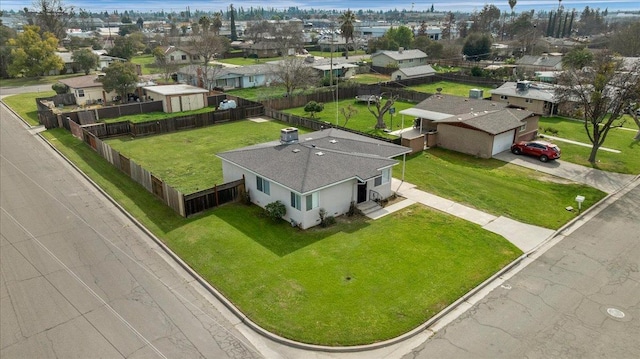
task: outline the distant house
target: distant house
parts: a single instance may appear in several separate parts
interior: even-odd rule
[[[70,92],[74,94],[77,105],[89,105],[97,103],[105,103],[112,100],[118,94],[114,91],[107,93],[103,90],[102,83],[98,81],[100,75],[93,74],[62,79],[58,81],[70,87]]]
[[[527,81],[521,81],[517,82],[507,82],[498,88],[490,91],[492,101],[505,103],[511,107],[515,107],[525,109],[537,114],[546,116],[557,112],[557,107],[558,101],[555,97],[555,89],[553,85],[548,84],[534,83]]]
[[[271,81],[271,74],[274,72],[273,65],[265,64],[252,65],[239,67],[221,67],[209,68],[209,73],[205,84],[205,80],[202,74],[202,66],[196,65],[191,65],[180,68],[177,72],[177,76],[178,82],[211,89],[216,88],[221,88],[225,90],[240,88],[246,88],[268,86]]]
[[[436,142],[438,146],[459,152],[468,154],[483,158],[489,158],[498,153],[508,150],[514,142],[533,139],[537,133],[538,116],[529,111],[511,108],[492,111],[468,113],[463,115],[450,117],[446,119],[436,121],[437,127],[437,138]]]
[[[428,76],[433,76],[437,72],[429,65],[421,65],[423,66],[418,66],[399,69],[391,73],[391,80],[397,80],[397,81],[406,79],[427,77]]]
[[[401,48],[397,51],[380,51],[371,55],[372,66],[384,68],[397,68],[399,69],[413,67],[427,65],[427,56],[423,51],[415,49],[407,50]]]
[[[251,44],[244,49],[245,56],[249,56],[253,55],[259,58],[265,58],[283,56],[283,50],[279,44],[274,41],[264,40],[256,43]],[[284,51],[286,52],[284,55],[295,55],[296,51],[295,47],[289,47]]]
[[[543,54],[545,55],[538,56],[526,55],[516,61],[516,65],[519,72],[526,72],[547,71],[557,71],[562,69],[562,54]]]
[[[170,46],[165,49],[164,53],[165,57],[169,63],[180,64],[186,64],[198,61],[200,60],[200,56],[198,54],[196,50],[188,46]]]
[[[207,95],[208,95],[208,91],[204,89],[184,84],[179,84],[177,85],[147,86],[143,88],[149,98],[156,101],[161,100],[163,103],[163,111],[166,113],[180,112],[200,109],[208,106]]]
[[[304,229],[320,224],[319,210],[324,209],[328,216],[340,216],[349,210],[351,203],[361,203],[389,197],[392,193],[391,185],[392,169],[399,162],[393,158],[411,152],[409,148],[373,139],[337,129],[328,129],[299,136],[296,128],[281,129],[280,141],[276,141],[242,148],[217,154],[222,161],[224,182],[228,182],[245,178],[245,187],[249,192],[251,201],[261,207],[279,200],[287,207],[284,219]]]
[[[78,64],[72,59],[72,52],[56,52],[55,54],[60,57],[64,64],[63,69],[59,70],[57,69],[49,71],[48,75],[72,74],[76,73],[81,71]]]
[[[127,62],[127,60],[123,58],[115,57],[102,54],[103,55],[99,55],[98,66],[97,64],[96,69],[101,71],[108,67],[112,64],[116,62]]]
[[[435,135],[434,145],[484,158],[488,158],[509,148],[516,141],[535,139],[537,135],[539,117],[531,112],[507,107],[506,103],[448,95],[436,94],[421,102],[412,108],[400,111],[401,116],[412,116],[416,118],[416,124],[420,132],[426,132]]]

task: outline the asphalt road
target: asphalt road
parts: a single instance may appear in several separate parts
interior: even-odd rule
[[[158,246],[35,135],[0,104],[0,358],[136,358],[149,357],[172,358],[256,358],[261,357],[235,326],[209,293],[180,267],[173,262]]]
[[[528,261],[527,266],[501,284],[463,314],[404,357],[408,359],[435,358],[640,358],[640,206],[640,184],[584,223],[565,237],[559,236],[547,251]]]

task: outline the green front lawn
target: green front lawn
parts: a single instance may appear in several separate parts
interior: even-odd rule
[[[373,73],[365,73],[363,74],[357,74],[353,76],[350,80],[361,84],[375,84],[382,83],[390,81],[390,75],[377,74]]]
[[[578,214],[566,211],[564,207],[575,206],[575,195],[584,195],[586,199],[583,208],[588,207],[596,203],[606,195],[604,192],[582,184],[565,184],[561,179],[522,167],[505,163],[495,159],[482,159],[443,149],[433,148],[424,152],[409,156],[406,163],[405,180],[416,185],[423,190],[470,206],[497,216],[505,216],[518,221],[552,229],[559,228]]]
[[[88,147],[64,130],[57,129],[45,132],[44,136],[154,233],[201,275],[218,289],[256,323],[275,333],[298,341],[328,345],[351,345],[375,342],[395,337],[416,327],[520,255],[520,251],[501,237],[468,222],[416,205],[376,221],[359,218],[343,218],[333,227],[299,231],[283,221],[274,223],[266,219],[258,207],[235,204],[225,206],[190,219],[181,218],[121,172],[115,169]],[[194,161],[202,151],[189,151]]]
[[[640,142],[632,140],[636,132],[626,129],[618,128],[614,128],[610,130],[604,143],[603,147],[609,148],[621,151],[621,153],[615,153],[599,150],[596,158],[597,162],[593,167],[607,171],[630,174],[640,174]],[[584,128],[583,122],[566,119],[558,117],[544,117],[539,120],[539,125],[541,129],[540,134],[544,135],[546,129],[550,127],[558,131],[557,134],[548,134],[554,136],[572,140],[589,144],[591,143]],[[562,150],[562,160],[586,166],[592,166],[588,161],[591,149],[591,147],[586,147],[559,141],[554,141]]]
[[[331,102],[325,103],[323,111],[314,115],[314,119],[327,122],[334,124],[338,123],[339,125],[365,133],[383,137],[394,138],[398,136],[390,135],[379,129],[375,129],[376,119],[374,115],[368,110],[368,106],[366,102],[356,102],[352,99],[346,99],[338,102],[339,103]],[[416,104],[403,101],[396,101],[393,106],[396,112],[393,116],[388,113],[385,116],[385,122],[388,128],[394,131],[402,128],[402,115],[398,114],[401,111],[412,107]],[[282,111],[304,117],[311,117],[311,114],[305,112],[303,107],[299,107],[285,110]],[[350,105],[358,112],[346,122],[345,118],[340,109],[346,108]],[[409,119],[405,119],[404,126],[408,127],[412,126],[413,117]]]
[[[42,85],[41,91],[46,91],[51,90],[51,85],[57,82],[61,79],[75,77],[80,76],[84,76],[84,73],[78,73],[74,74],[56,75],[51,76],[29,77],[27,78],[23,77],[8,79],[0,79],[0,87],[18,87],[27,86]]]
[[[12,95],[5,97],[3,101],[24,119],[29,125],[34,126],[39,125],[37,107],[35,99],[38,98],[50,97],[55,95],[55,91],[51,90],[33,93],[27,93]]]
[[[216,125],[203,128],[135,139],[122,137],[105,140],[112,147],[153,173],[171,186],[185,194],[196,192],[223,183],[221,160],[215,155],[224,151],[279,139],[281,129],[289,126],[287,124],[275,121],[257,123],[246,120]],[[306,133],[305,129],[300,129],[300,133]]]
[[[452,95],[465,97],[469,97],[469,90],[474,89],[479,89],[484,90],[484,96],[486,97],[490,96],[489,91],[493,89],[492,87],[489,87],[477,85],[471,85],[452,82],[446,81],[441,81],[433,83],[417,85],[408,87],[408,89],[420,92],[429,93],[437,93],[437,88],[442,88],[442,93]]]

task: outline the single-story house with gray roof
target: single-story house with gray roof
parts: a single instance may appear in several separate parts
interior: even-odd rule
[[[539,117],[531,112],[508,107],[507,103],[476,99],[450,95],[436,94],[424,100],[412,108],[400,111],[400,115],[415,118],[414,125],[419,132],[435,135],[434,145],[449,149],[486,158],[508,149],[513,142],[533,139],[537,136]]]
[[[392,195],[391,183],[392,168],[400,162],[392,158],[412,152],[409,148],[333,128],[299,135],[296,128],[281,129],[280,140],[224,152],[217,155],[222,161],[224,182],[229,182],[245,177],[245,186],[252,202],[263,208],[268,204],[279,200],[286,206],[286,215],[282,218],[304,229],[320,224],[319,210],[323,208],[328,216],[337,216],[347,213],[352,202],[357,203],[387,198]]]
[[[437,135],[436,144],[441,147],[483,158],[490,158],[494,155],[509,149],[514,142],[533,139],[537,133],[529,127],[529,119],[536,119],[532,123],[537,124],[538,116],[529,111],[512,108],[507,108],[499,110],[469,113],[437,121]]]
[[[397,80],[397,81],[405,79],[418,78],[432,76],[437,72],[429,65],[422,65],[418,66],[399,69],[391,73],[391,80]]]
[[[416,49],[411,49],[407,50],[401,48],[397,51],[390,51],[386,50],[377,52],[371,55],[372,66],[379,67],[386,67],[405,68],[426,65],[427,63],[427,54],[420,50]]]
[[[550,84],[536,83],[528,81],[520,81],[516,82],[507,82],[498,88],[490,91],[492,101],[504,103],[511,107],[516,107],[528,110],[540,115],[547,116],[556,113],[559,100],[555,96],[555,86]]]

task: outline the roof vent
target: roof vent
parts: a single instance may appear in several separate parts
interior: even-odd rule
[[[322,152],[316,152],[315,154],[319,156],[323,156],[325,154]]]
[[[338,142],[337,140],[333,139],[329,141],[330,143],[334,144]]]
[[[300,149],[297,148],[292,150],[293,153],[297,153],[300,152]]]

